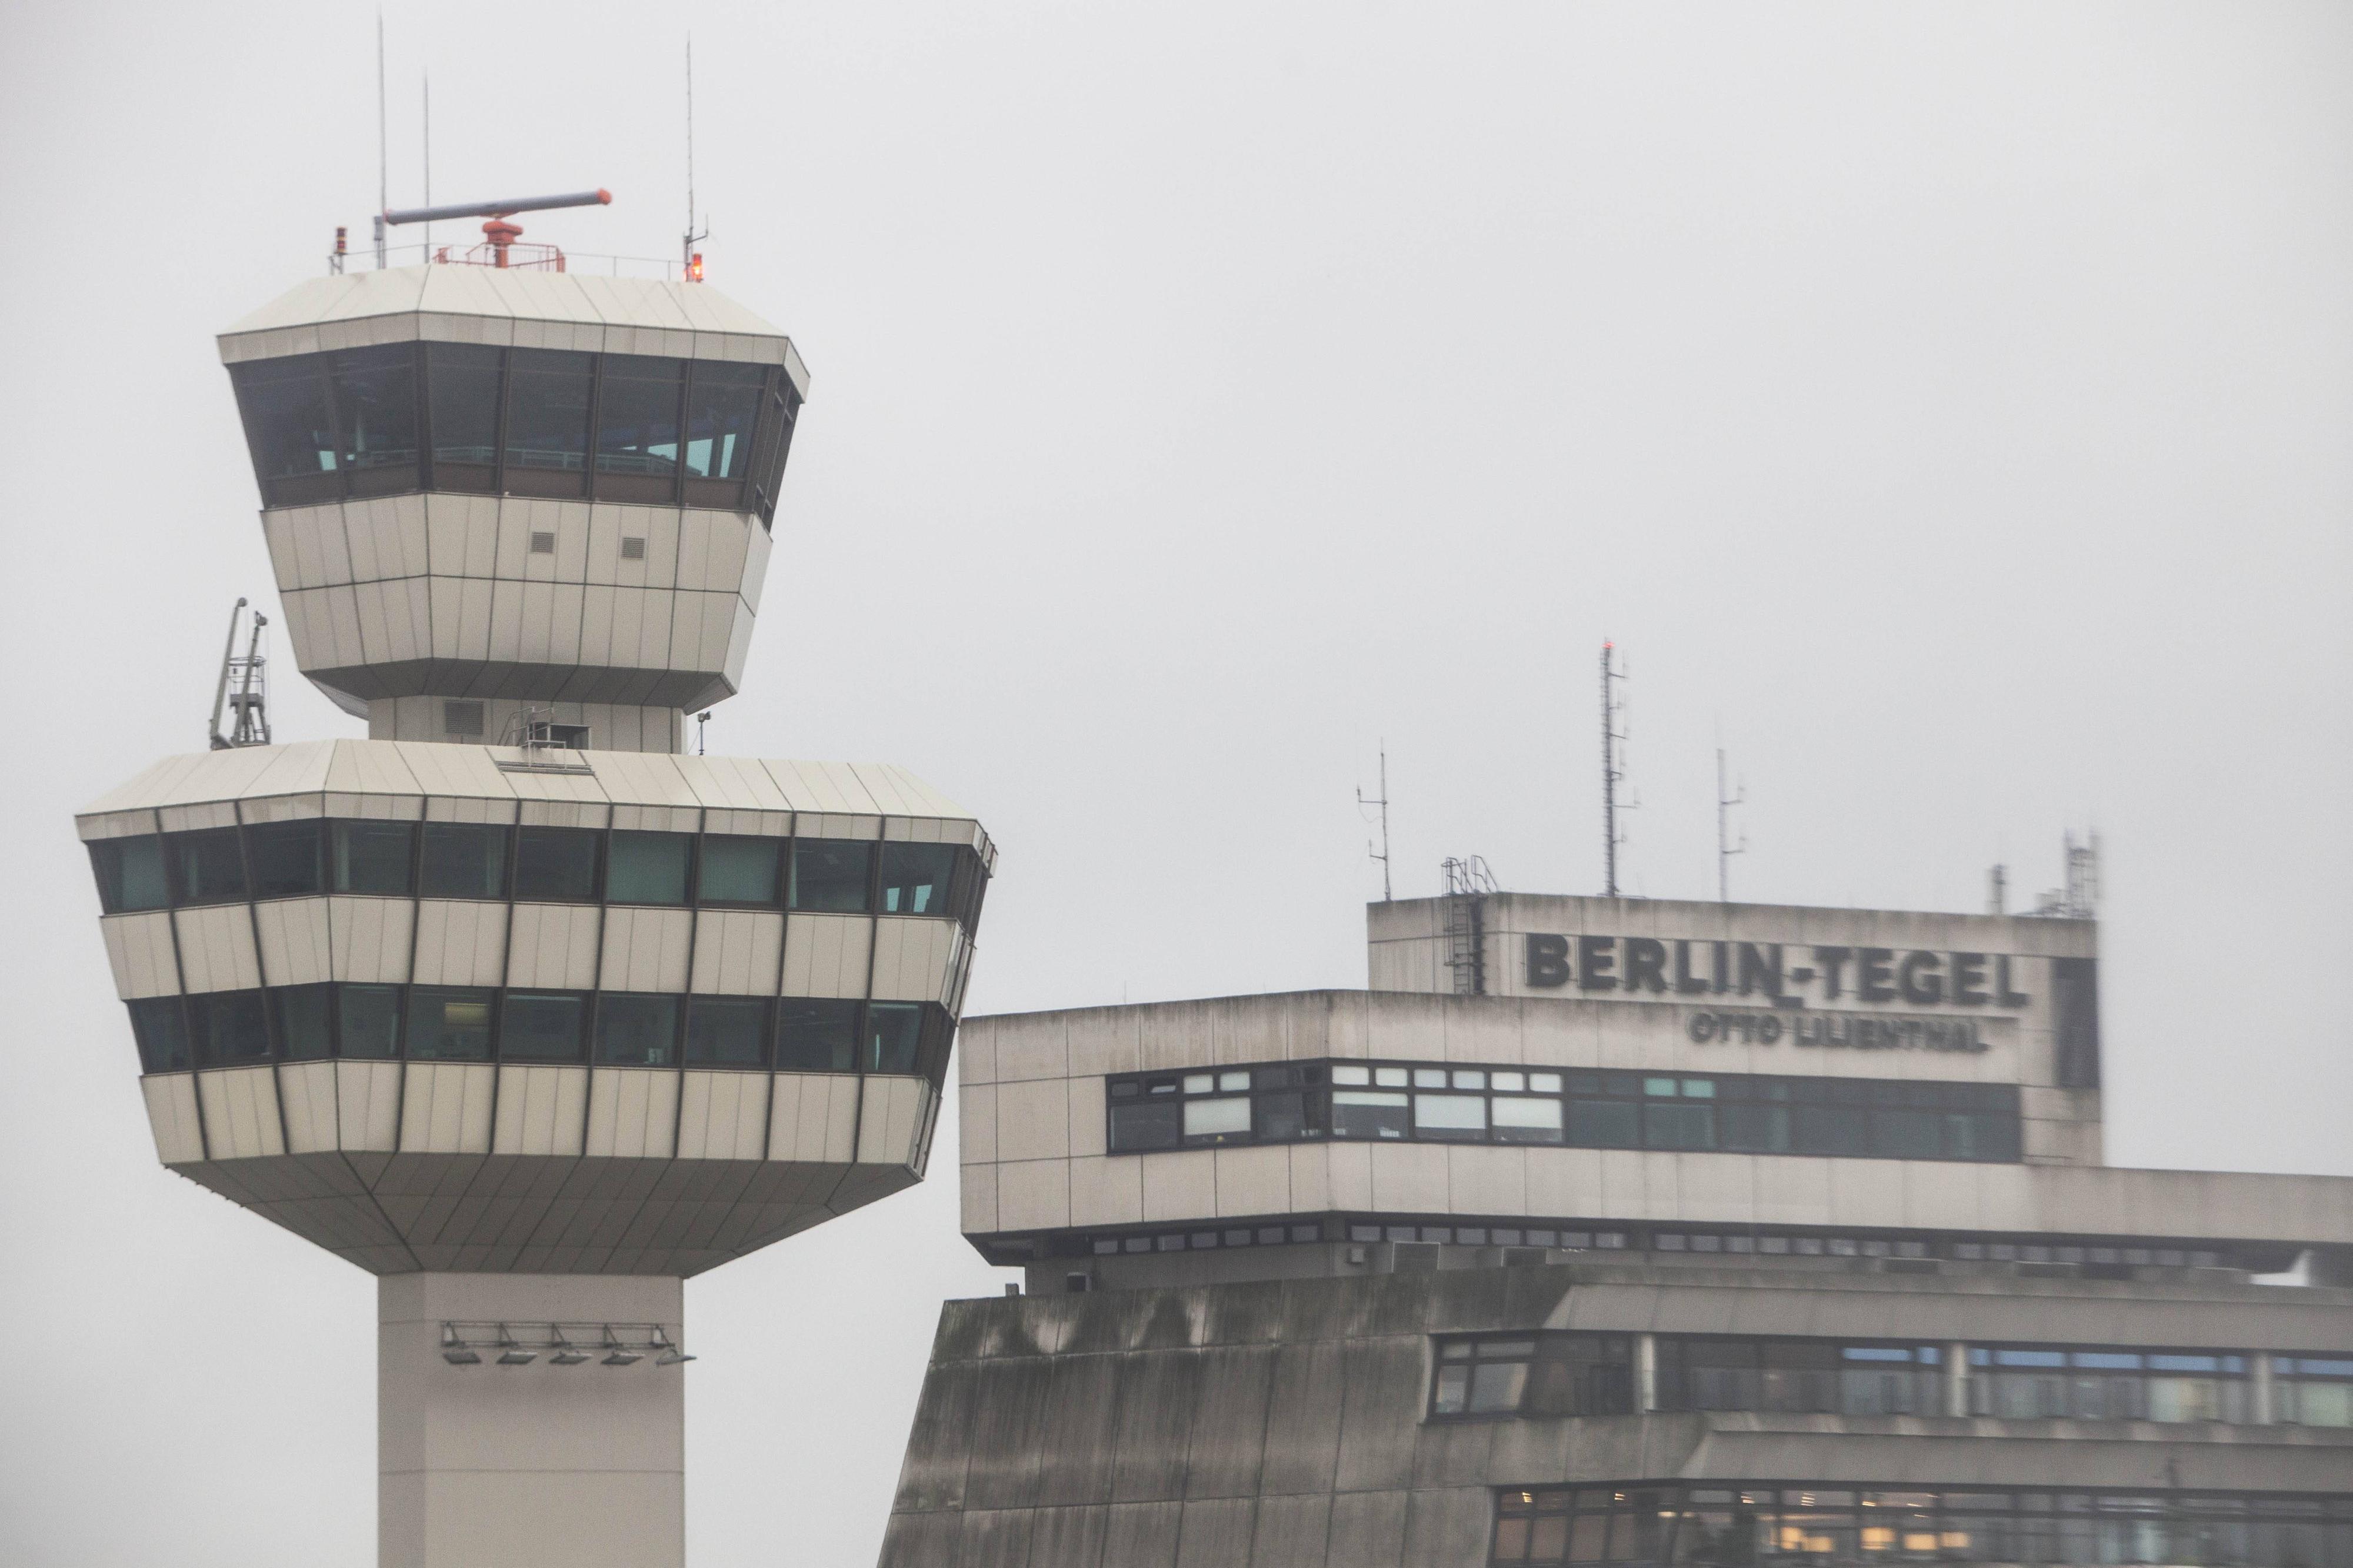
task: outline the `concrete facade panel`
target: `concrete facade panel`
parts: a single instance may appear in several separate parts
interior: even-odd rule
[[[686,910],[614,907],[606,910],[602,939],[602,988],[608,990],[679,993],[688,990],[689,949],[693,934],[693,912]]]
[[[755,910],[702,910],[697,917],[691,990],[706,994],[768,995],[776,994],[786,918],[780,914]]]
[[[180,966],[187,992],[194,994],[256,988],[261,984],[251,915],[245,904],[176,910],[172,917],[177,929]]]
[[[526,903],[514,906],[512,942],[506,963],[505,983],[512,987],[586,991],[597,986],[602,910],[595,907]]]
[[[862,998],[866,993],[873,922],[870,917],[795,913],[789,916],[785,940],[783,994],[796,996]]]
[[[141,1088],[160,1163],[169,1165],[191,1164],[206,1159],[202,1128],[197,1110],[195,1075],[189,1072],[145,1077],[141,1081]]]
[[[143,913],[103,917],[101,930],[118,996],[123,1000],[179,994],[180,985],[173,937],[172,915],[164,910]]]

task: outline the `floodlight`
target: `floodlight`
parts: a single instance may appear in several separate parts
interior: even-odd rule
[[[642,1351],[631,1348],[619,1340],[610,1326],[607,1325],[605,1331],[605,1345],[608,1352],[602,1360],[602,1364],[608,1366],[625,1366],[633,1364],[644,1358]]]
[[[536,1361],[537,1351],[524,1347],[515,1341],[504,1324],[501,1324],[500,1352],[497,1361],[500,1365],[525,1365]]]
[[[453,1365],[470,1365],[480,1364],[481,1358],[474,1350],[461,1343],[446,1345],[442,1352],[445,1361]]]
[[[656,1359],[655,1364],[659,1366],[674,1365],[692,1361],[698,1358],[684,1352],[675,1345],[670,1345]]]
[[[559,1331],[555,1332],[555,1346],[550,1357],[551,1364],[566,1366],[581,1364],[591,1359],[590,1352],[575,1345]]]

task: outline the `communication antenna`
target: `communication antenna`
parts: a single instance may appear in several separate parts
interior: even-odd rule
[[[1719,868],[1719,902],[1728,902],[1728,867],[1731,857],[1747,852],[1748,845],[1744,826],[1737,847],[1729,843],[1729,809],[1746,804],[1745,781],[1728,795],[1725,793],[1726,766],[1725,751],[1720,747],[1716,750],[1717,850]]]
[[[1617,797],[1619,784],[1624,780],[1622,744],[1629,738],[1620,724],[1625,708],[1616,687],[1627,679],[1626,672],[1619,667],[1612,642],[1605,639],[1600,653],[1600,718],[1601,723],[1603,804],[1605,837],[1605,896],[1618,897],[1618,849],[1626,840],[1618,826],[1618,811],[1638,808],[1640,800],[1630,799],[1621,805]]]
[[[696,715],[697,726],[697,755],[705,755],[705,731],[712,715],[711,711],[705,710]]]
[[[376,23],[379,126],[379,199],[377,210],[380,215],[388,212],[388,160],[386,132],[385,52],[383,12],[379,7]],[[379,216],[375,226],[375,268],[380,270],[385,267],[387,238],[385,219]]]
[[[248,601],[239,596],[232,609],[209,731],[210,748],[219,750],[269,744],[270,731],[267,710],[266,655],[260,646],[268,617],[253,613],[247,652],[239,657],[237,648],[239,622],[247,610]],[[234,715],[229,734],[224,735],[222,726],[225,712]]]
[[[1367,799],[1358,786],[1356,796],[1360,809],[1369,805],[1377,807],[1380,837],[1378,853],[1374,853],[1370,840],[1367,848],[1368,858],[1382,866],[1384,883],[1383,901],[1392,901],[1388,812],[1389,804],[1386,784],[1386,753],[1384,738],[1379,753],[1379,792],[1377,799]]]
[[[432,205],[430,180],[431,159],[430,142],[430,95],[429,74],[428,70],[422,73],[423,98],[422,113],[422,156],[423,198],[426,207],[429,210]],[[429,258],[431,252],[431,229],[429,221],[424,226],[423,234],[425,252]]]
[[[2007,886],[2006,866],[1998,863],[1989,868],[1989,880],[1988,913],[1998,916],[2006,915]]]
[[[682,239],[681,258],[684,280],[697,283],[702,279],[702,258],[694,247],[709,235],[707,229],[697,231],[694,177],[691,34],[687,35],[685,53],[686,164],[686,225]]]

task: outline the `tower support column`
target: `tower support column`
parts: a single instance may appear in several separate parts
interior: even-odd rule
[[[682,1335],[682,1281],[677,1278],[415,1272],[379,1279],[379,1568],[678,1568],[683,1563],[683,1364],[659,1365],[647,1331],[657,1324],[673,1343]],[[559,1365],[548,1342],[559,1332],[588,1353],[587,1360]],[[607,1364],[606,1324],[638,1356],[628,1364]],[[452,1364],[448,1353],[453,1331],[479,1354],[479,1363]],[[526,1364],[501,1364],[500,1337],[535,1353]]]

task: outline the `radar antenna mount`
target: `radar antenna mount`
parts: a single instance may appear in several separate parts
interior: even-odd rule
[[[470,217],[486,218],[482,227],[491,257],[489,264],[501,269],[510,267],[509,250],[524,231],[508,219],[520,213],[591,205],[609,205],[613,197],[608,190],[601,188],[590,191],[474,204],[461,204],[406,209],[386,209],[376,215],[375,230],[380,254],[387,226]],[[561,252],[548,247],[553,256],[540,262],[557,271],[565,269]]]

